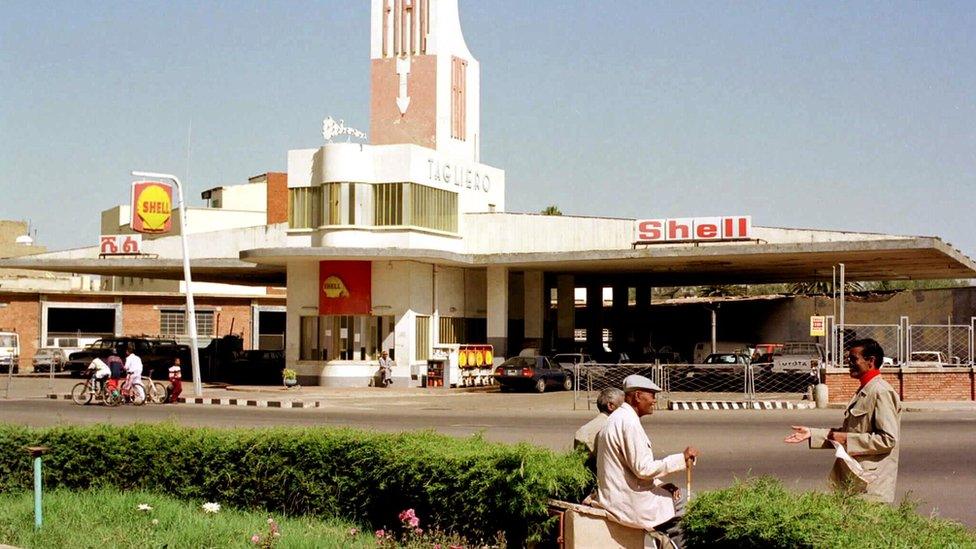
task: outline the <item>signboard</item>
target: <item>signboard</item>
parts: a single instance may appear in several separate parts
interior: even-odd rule
[[[333,315],[370,314],[371,304],[371,262],[367,261],[320,261],[318,288],[320,315]]]
[[[104,256],[115,255],[137,255],[142,253],[141,251],[142,235],[100,235],[100,255]]]
[[[635,221],[636,243],[696,242],[701,241],[721,241],[748,240],[752,239],[751,222],[751,216],[726,216],[724,217],[696,217],[661,219],[640,219]]]
[[[132,182],[131,201],[131,217],[130,226],[132,230],[142,233],[162,234],[170,231],[172,223],[172,187],[164,183],[148,181]]]
[[[810,316],[810,337],[826,337],[826,316]]]

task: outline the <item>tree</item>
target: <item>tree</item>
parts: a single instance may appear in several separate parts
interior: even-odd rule
[[[554,205],[550,205],[545,208],[539,212],[543,215],[560,216],[563,214],[562,213],[558,206]]]

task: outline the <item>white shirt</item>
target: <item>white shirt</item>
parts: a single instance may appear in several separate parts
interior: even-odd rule
[[[141,358],[134,354],[129,354],[126,358],[124,366],[125,371],[131,375],[134,381],[141,381],[141,376],[143,369],[143,364]]]
[[[610,415],[606,425],[597,437],[597,490],[592,505],[605,509],[615,522],[635,528],[648,530],[673,518],[675,514],[673,499],[669,492],[658,486],[663,483],[657,479],[668,474],[685,469],[683,454],[672,454],[660,460],[654,460],[651,444],[634,409],[625,402]]]
[[[95,379],[103,379],[109,377],[111,372],[110,368],[99,358],[93,359],[88,368],[93,371]]]

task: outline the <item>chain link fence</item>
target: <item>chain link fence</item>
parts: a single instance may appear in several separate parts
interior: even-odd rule
[[[903,364],[905,360],[904,351],[902,326],[891,324],[879,324],[875,325],[861,324],[846,324],[842,332],[843,350],[848,349],[852,341],[869,338],[877,341],[885,352],[885,363],[892,365]],[[839,363],[843,363],[844,355],[840,355]]]
[[[907,365],[915,367],[936,366],[971,366],[973,362],[973,325],[948,324],[944,325],[922,325],[909,325],[908,330],[907,346],[908,350]]]

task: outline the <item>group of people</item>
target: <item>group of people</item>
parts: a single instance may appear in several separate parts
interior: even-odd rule
[[[140,356],[136,355],[134,347],[130,345],[124,350],[126,357],[124,362],[113,348],[105,361],[97,357],[93,359],[88,368],[94,378],[99,385],[99,391],[104,390],[106,386],[110,390],[121,389],[122,395],[131,395],[133,387],[137,384],[142,384],[143,363]],[[182,391],[181,378],[181,363],[179,358],[175,358],[173,364],[168,371],[168,375],[171,385],[168,401],[172,403],[176,402]]]
[[[596,472],[597,488],[583,503],[605,510],[611,520],[649,533],[648,541],[663,533],[678,547],[683,547],[684,538],[680,522],[688,496],[675,485],[661,480],[666,476],[693,466],[700,455],[696,447],[688,446],[682,452],[655,459],[651,442],[640,421],[641,417],[652,414],[660,387],[645,376],[631,375],[624,378],[622,388],[607,388],[598,395],[597,404],[600,414],[576,431],[575,446],[588,454],[588,463]],[[836,429],[818,429],[796,425],[784,442],[797,443],[808,441],[811,449],[827,448],[835,450],[837,457],[829,477],[832,486],[877,501],[892,502],[894,497],[898,458],[901,403],[896,392],[880,375],[884,354],[879,344],[870,338],[850,343],[847,359],[850,375],[861,383],[847,407],[843,425]]]

